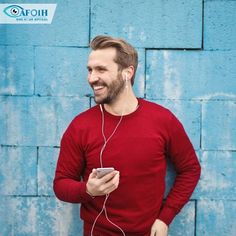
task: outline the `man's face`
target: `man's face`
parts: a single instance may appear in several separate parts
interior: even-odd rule
[[[112,48],[108,48],[106,49],[99,49],[91,52],[88,59],[88,66],[87,64],[88,72],[88,81],[94,92],[94,99],[96,103],[104,103],[108,104],[111,103],[117,99],[125,87],[125,83],[122,77],[121,72],[118,71],[118,64],[113,61],[116,55],[116,49]]]

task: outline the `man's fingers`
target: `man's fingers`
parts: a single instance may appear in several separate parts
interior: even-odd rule
[[[111,180],[105,183],[101,186],[101,191],[102,191],[107,194],[108,193],[112,192],[113,191],[118,187],[119,183],[119,171]]]
[[[113,177],[119,173],[118,171],[112,171],[112,172],[107,174],[101,178],[100,179],[102,183],[106,183],[110,181]]]
[[[151,232],[150,236],[157,236],[156,232],[154,231],[156,230],[151,230]]]
[[[89,178],[96,178],[96,169],[93,169],[89,176]]]
[[[95,196],[99,196],[104,195],[110,193],[116,189],[118,187],[119,183],[119,173],[118,171],[114,171],[108,174],[107,174],[101,178],[97,178],[97,174],[96,169],[93,169],[89,176],[89,178],[87,184],[87,191],[92,194],[91,195]]]

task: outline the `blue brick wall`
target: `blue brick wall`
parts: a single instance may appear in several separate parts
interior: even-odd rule
[[[236,181],[236,26],[236,1],[214,0],[172,0],[168,1],[154,0],[145,1],[141,0],[134,1],[128,0],[115,1],[95,0],[66,1],[58,0],[56,12],[51,25],[0,25],[0,235],[6,236],[11,235],[82,235],[82,223],[79,217],[79,206],[60,202],[56,199],[52,190],[52,182],[60,144],[60,138],[68,124],[74,116],[93,105],[92,92],[86,82],[86,64],[89,51],[88,46],[90,39],[99,34],[107,34],[125,38],[138,49],[139,57],[139,64],[134,88],[137,96],[142,97],[171,109],[182,122],[196,150],[202,166],[201,179],[191,199],[171,225],[169,232],[169,236],[211,236],[236,236]],[[167,178],[167,194],[175,175],[173,166],[169,164]],[[21,1],[9,0],[9,4]],[[43,3],[53,3],[47,0]],[[43,2],[38,0],[33,3]]]

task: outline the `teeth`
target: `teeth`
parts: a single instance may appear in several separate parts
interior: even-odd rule
[[[104,88],[104,86],[94,86],[94,88],[93,86],[94,90],[98,90]]]

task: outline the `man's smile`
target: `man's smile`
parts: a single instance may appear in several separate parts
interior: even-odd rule
[[[92,86],[94,93],[95,96],[98,95],[102,94],[104,91],[106,87],[107,86],[101,85],[96,85]]]
[[[102,85],[98,86],[93,86],[93,90],[96,91],[103,89],[105,86],[100,86]]]

